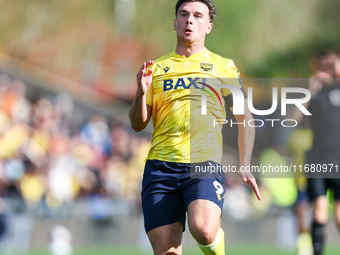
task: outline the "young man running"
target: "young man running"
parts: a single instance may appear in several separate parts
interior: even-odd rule
[[[177,32],[177,41],[176,50],[156,60],[144,63],[137,75],[137,92],[129,114],[132,128],[138,132],[144,129],[152,116],[154,128],[151,145],[146,164],[143,179],[142,200],[145,228],[155,254],[182,254],[182,234],[184,230],[187,212],[189,229],[204,254],[225,254],[224,247],[224,233],[220,226],[225,189],[223,185],[224,177],[223,172],[215,173],[212,178],[190,178],[190,165],[195,164],[211,165],[221,163],[223,142],[221,132],[222,126],[213,127],[211,119],[225,119],[224,96],[229,107],[233,110],[230,90],[207,84],[208,78],[230,83],[242,90],[237,68],[232,60],[220,57],[205,48],[205,36],[211,32],[216,11],[214,4],[209,0],[179,0],[176,5],[176,17],[174,21],[174,28]],[[246,125],[238,125],[239,133],[238,141],[240,158],[240,167],[249,166],[252,152],[255,134],[254,128]],[[249,183],[260,201],[260,195],[256,181],[252,174],[240,171],[239,174],[244,181]],[[206,99],[207,121],[202,121],[201,110],[201,96],[206,92],[216,99],[215,103]],[[242,123],[252,119],[252,115],[247,107],[247,99],[244,99],[245,110],[243,115],[235,115],[237,122]]]

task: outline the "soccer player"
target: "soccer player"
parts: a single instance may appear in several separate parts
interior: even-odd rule
[[[310,127],[314,135],[313,145],[311,150],[307,156],[307,166],[310,167],[314,166],[320,170],[320,166],[328,166],[327,173],[317,175],[315,171],[307,173],[308,181],[308,187],[307,189],[310,200],[313,204],[314,209],[311,233],[313,243],[314,255],[322,255],[325,240],[324,227],[328,220],[329,201],[326,195],[329,189],[333,189],[334,203],[334,216],[340,231],[340,173],[338,173],[340,162],[340,137],[339,133],[340,127],[340,85],[338,79],[336,81],[336,67],[337,55],[330,52],[319,55],[319,71],[311,77],[310,89],[312,96],[308,109],[313,116],[309,116]]]
[[[221,99],[222,106],[207,99],[207,119],[211,120],[211,115],[218,119],[225,119],[224,96],[228,105],[233,111],[232,98],[228,89],[214,87],[208,83],[207,79],[212,78],[223,81],[227,80],[241,89],[241,85],[238,72],[232,60],[220,57],[205,48],[205,38],[212,30],[216,9],[211,0],[179,0],[176,5],[176,16],[174,22],[174,28],[177,34],[177,45],[174,51],[156,60],[145,62],[137,75],[137,92],[129,113],[132,128],[137,132],[145,129],[152,115],[154,129],[150,149],[145,167],[142,186],[142,204],[144,217],[145,229],[153,248],[154,254],[182,254],[182,232],[184,231],[187,211],[189,229],[204,254],[225,254],[224,247],[224,233],[220,226],[222,213],[224,189],[224,176],[222,172],[215,173],[212,178],[190,178],[190,165],[195,164],[220,164],[222,156],[222,125],[217,125],[214,129],[210,121],[202,121],[201,111],[200,99],[205,90],[217,99]],[[239,129],[239,136],[238,140],[240,156],[240,166],[249,166],[253,147],[255,132],[254,128],[240,124]],[[261,200],[256,180],[251,173],[240,170],[239,174],[244,182],[249,182],[259,200]],[[245,110],[243,115],[234,115],[238,123],[252,119],[252,115],[247,107],[247,99],[244,99]]]

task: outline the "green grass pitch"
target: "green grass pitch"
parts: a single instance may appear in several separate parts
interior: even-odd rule
[[[288,252],[284,252],[274,248],[255,246],[257,247],[251,247],[250,245],[246,247],[226,247],[226,255],[230,254],[231,255],[271,255],[275,254],[284,255],[296,255],[297,253],[296,251]],[[90,249],[74,250],[73,255],[152,255],[152,253],[142,252],[136,249],[122,248],[88,248]],[[326,246],[324,255],[340,255],[340,246]],[[183,249],[183,255],[198,255],[202,254],[199,249]],[[27,255],[51,255],[51,253],[44,251],[32,251]]]

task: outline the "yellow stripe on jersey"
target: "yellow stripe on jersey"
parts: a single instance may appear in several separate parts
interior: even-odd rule
[[[222,157],[223,143],[221,131],[222,126],[213,127],[213,119],[226,119],[223,96],[230,95],[230,90],[217,88],[213,85],[220,84],[230,84],[241,87],[238,71],[233,61],[215,54],[204,48],[203,50],[187,58],[179,55],[174,51],[156,60],[150,68],[153,70],[153,81],[147,92],[146,102],[152,107],[152,115],[154,131],[152,136],[151,147],[147,159],[155,159],[169,162],[190,163],[204,162],[210,160],[220,163]],[[202,95],[206,95],[207,101],[207,116],[201,116],[201,101]]]

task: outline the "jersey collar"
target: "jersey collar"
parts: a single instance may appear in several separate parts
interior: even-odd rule
[[[194,59],[200,59],[207,51],[208,50],[204,47],[202,50],[192,55],[187,58],[183,56],[177,54],[176,51],[173,51],[173,56],[176,58],[189,60]]]

